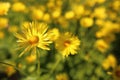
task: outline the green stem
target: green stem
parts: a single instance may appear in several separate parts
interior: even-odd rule
[[[37,75],[39,80],[40,76],[40,72],[41,74],[40,67],[40,54],[38,49],[37,56]]]
[[[62,58],[60,56],[59,59],[58,58],[52,69],[50,72],[50,75],[53,73],[58,65]]]
[[[79,19],[76,20],[76,24],[75,35],[78,36],[79,34],[79,27],[80,29]]]

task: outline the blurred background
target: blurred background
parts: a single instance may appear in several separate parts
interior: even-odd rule
[[[48,51],[42,50],[40,55],[41,73],[39,80],[120,80],[120,65],[119,67],[120,61],[120,6],[120,0],[0,0],[0,80],[37,80],[36,78],[37,77],[36,72],[37,61],[36,60],[36,56],[31,55],[27,54],[21,57],[18,57],[22,50],[17,50],[18,45],[16,41],[17,40],[14,35],[14,33],[19,32],[24,24],[26,27],[30,22],[34,21],[43,22],[48,24],[49,29],[54,30],[55,37],[57,35],[59,31],[59,36],[60,34],[65,32],[69,32],[78,37],[81,43],[80,44],[77,54],[66,57],[57,63],[57,61],[59,57],[58,55],[59,53],[55,47],[54,43],[51,44],[50,47],[51,50]],[[52,73],[50,73],[51,71],[52,69]]]

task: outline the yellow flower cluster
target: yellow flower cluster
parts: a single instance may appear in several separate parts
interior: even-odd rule
[[[46,50],[46,53],[55,53],[55,58],[58,52],[59,53],[64,57],[69,57],[67,56],[78,54],[80,60],[74,56],[76,58],[75,63],[80,63],[82,64],[87,61],[89,62],[89,61],[97,63],[94,59],[90,58],[96,54],[103,53],[107,53],[108,50],[112,51],[111,43],[116,40],[116,35],[114,34],[120,34],[120,0],[67,0],[27,0],[29,1],[23,0],[11,0],[7,2],[5,1],[0,1],[0,45],[3,41],[5,44],[4,39],[8,39],[8,35],[12,38],[9,39],[14,40],[10,33],[15,33],[15,37],[18,39],[17,41],[19,49],[23,50],[19,56],[23,56],[25,54],[29,53],[33,54],[26,57],[25,58],[26,62],[30,63],[30,64],[36,61],[37,57],[36,53],[39,48],[43,53],[45,52],[41,50]],[[110,67],[115,68],[117,64],[117,61],[114,55],[108,54],[107,58],[103,61],[102,65],[105,70],[108,70]],[[56,76],[56,80],[69,80],[66,74],[60,74]],[[14,73],[14,69],[11,67],[7,67],[6,70],[12,73],[8,73],[8,75],[12,75]],[[6,50],[10,51],[10,55],[14,56],[16,52],[10,48],[10,50],[8,49]],[[41,56],[44,56],[47,60],[46,54],[45,54]],[[74,71],[70,71],[72,72],[68,75],[70,75],[75,72]],[[103,56],[107,55],[107,54],[99,54]],[[69,58],[67,59],[72,61],[71,57],[70,56],[70,60]],[[70,68],[72,63],[66,66],[70,66]],[[91,55],[95,50],[96,52]],[[47,50],[51,50],[52,51],[47,51]],[[82,60],[83,62],[79,62]],[[81,73],[81,75],[85,75],[83,74]],[[74,78],[78,80],[80,79]],[[48,23],[49,27],[47,25]],[[118,80],[120,79],[115,79]]]
[[[107,70],[112,67],[114,69],[117,65],[117,61],[114,55],[111,54],[109,55],[108,56],[103,62],[102,65],[105,70]]]
[[[51,41],[55,41],[55,45],[57,50],[64,56],[68,56],[70,54],[74,55],[75,54],[76,54],[80,44],[80,40],[75,36],[74,36],[70,33],[67,32],[63,34],[59,35],[60,34],[58,30],[59,29],[54,28],[56,29],[49,30],[46,34],[47,28],[46,24],[42,23],[39,24],[34,22],[32,23],[30,23],[29,26],[23,28],[23,30],[21,34],[16,33],[16,35],[15,35],[18,39],[19,47],[24,48],[26,49],[18,56],[21,56],[28,51],[30,51],[32,49],[31,53],[36,55],[36,49],[39,48],[46,50],[50,50],[47,46],[51,43],[53,42]],[[29,61],[30,61],[29,58],[25,58]]]

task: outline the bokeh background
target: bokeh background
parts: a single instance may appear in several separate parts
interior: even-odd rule
[[[59,57],[58,54],[60,54],[55,47],[54,43],[53,42],[50,46],[51,50],[48,51],[42,50],[40,55],[41,71],[41,75],[39,79],[38,80],[120,80],[120,65],[119,67],[120,59],[120,5],[120,0],[0,0],[0,80],[37,80],[36,70],[37,65],[36,56],[30,55],[29,56],[29,52],[25,55],[21,57],[18,57],[18,56],[22,50],[17,50],[17,44],[16,39],[14,35],[14,33],[19,32],[23,25],[28,25],[28,23],[34,21],[43,22],[48,24],[49,29],[54,30],[55,30],[55,34],[56,36],[59,30],[60,34],[66,32],[70,32],[74,35],[78,37],[81,43],[80,44],[78,52],[74,55],[70,55],[61,60],[59,63],[57,61]],[[52,73],[51,72],[50,74],[51,70],[53,70]]]

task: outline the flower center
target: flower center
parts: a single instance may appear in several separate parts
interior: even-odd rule
[[[34,36],[29,39],[29,43],[32,45],[38,43],[39,39],[38,36]]]
[[[68,40],[67,39],[64,43],[65,48],[66,47],[70,45],[68,44],[72,43]]]
[[[116,76],[119,77],[120,77],[120,70],[117,70],[115,73]]]

